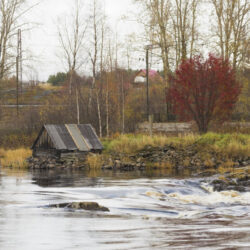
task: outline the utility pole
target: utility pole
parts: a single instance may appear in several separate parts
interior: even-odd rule
[[[122,134],[124,134],[125,130],[125,103],[124,88],[124,76],[122,71],[122,82],[121,80],[122,86]]]
[[[19,59],[17,55],[16,60],[16,102],[17,114],[17,118],[19,115]]]
[[[18,29],[18,39],[17,44],[18,42],[17,51],[18,63],[19,73],[18,71],[19,75],[18,75],[20,86],[20,92],[22,93],[23,88],[22,83],[22,34],[21,29]]]
[[[17,116],[19,116],[19,80],[21,84],[21,86],[20,90],[22,94],[22,44],[21,29],[18,29],[17,36],[17,48],[16,65],[16,100]]]
[[[149,50],[152,50],[154,47],[154,45],[148,45],[144,48],[146,48],[146,77],[147,93],[147,118],[149,125],[149,129],[150,135],[152,138],[153,132],[153,115],[150,114],[150,109],[149,92]]]
[[[80,115],[79,104],[78,89],[76,85],[76,102],[77,116],[77,123],[79,126],[80,122]]]
[[[146,46],[146,87],[147,103],[147,119],[149,122],[149,53],[150,45]]]

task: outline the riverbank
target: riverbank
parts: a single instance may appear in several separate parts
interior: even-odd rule
[[[175,137],[138,135],[122,135],[112,138],[102,140],[104,150],[102,154],[89,154],[85,162],[77,162],[61,163],[61,160],[53,159],[40,159],[31,157],[32,153],[30,149],[25,148],[14,150],[0,150],[1,166],[9,168],[16,168],[46,170],[58,171],[66,169],[71,171],[81,169],[90,171],[89,175],[95,177],[102,172],[104,173],[125,172],[130,173],[135,176],[141,172],[149,176],[156,174],[157,172],[157,176],[179,176],[203,178],[213,176],[211,180],[208,184],[212,185],[215,191],[222,191],[233,190],[243,192],[249,190],[250,186],[250,135],[242,134],[221,134],[210,133],[203,135],[197,135],[191,134],[184,136]]]
[[[169,169],[173,168],[181,170],[190,169],[199,172],[202,170],[208,172],[208,174],[217,173],[224,173],[232,171],[238,168],[250,165],[250,135],[237,133],[231,134],[226,134],[208,133],[204,135],[198,135],[190,134],[183,136],[164,136],[156,135],[152,137],[145,135],[135,135],[131,134],[125,135],[120,135],[114,138],[102,139],[104,150],[102,154],[89,154],[85,162],[80,163],[81,167],[87,167],[93,169],[116,169],[128,171],[129,170],[142,170],[146,168],[155,169]],[[12,150],[0,150],[1,164],[3,167],[22,168],[27,168],[31,167],[26,159],[30,157],[32,153],[30,149],[24,148]],[[49,165],[53,168],[53,163]],[[35,161],[39,161],[37,158]]]
[[[87,157],[87,164],[92,168],[122,168],[126,169],[147,167],[152,168],[180,168],[178,169],[191,168],[196,170],[203,169],[216,169],[222,172],[225,168],[227,169],[250,165],[250,135],[242,134],[224,134],[208,133],[204,135],[197,135],[191,134],[177,137],[157,136],[152,137],[144,135],[122,135],[116,138],[103,141],[105,149],[102,155],[96,155],[92,154]]]
[[[124,171],[155,171],[168,169],[169,172],[182,173],[188,173],[194,177],[208,177],[216,174],[215,179],[210,183],[213,187],[215,191],[220,191],[233,190],[243,192],[249,190],[250,184],[250,136],[241,134],[221,134],[210,133],[203,135],[190,135],[178,137],[165,137],[153,136],[155,137],[143,136],[125,135],[105,142],[105,152],[101,155],[89,155],[87,162],[90,168],[96,168]]]

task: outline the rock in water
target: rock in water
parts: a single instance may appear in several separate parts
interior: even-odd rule
[[[63,203],[50,205],[49,207],[54,208],[65,208],[78,209],[94,211],[108,211],[109,213],[109,209],[105,207],[99,205],[98,203],[94,202],[72,202],[70,203]]]

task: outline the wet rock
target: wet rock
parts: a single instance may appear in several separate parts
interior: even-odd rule
[[[210,184],[213,186],[214,190],[220,192],[220,191],[229,190],[234,190],[240,192],[244,192],[246,191],[246,187],[249,187],[250,183],[249,178],[249,176],[244,176],[244,177],[236,179],[236,182],[235,179],[226,178],[223,180],[219,179],[213,180]]]
[[[250,187],[250,176],[248,175],[245,176],[240,178],[237,178],[236,180],[237,184],[242,186],[243,187]]]
[[[136,162],[139,163],[141,163],[141,157],[137,158]]]
[[[223,182],[223,184],[215,184],[213,185],[214,191],[220,192],[226,190],[226,186]]]
[[[112,170],[113,168],[113,167],[109,165],[106,165],[102,166],[102,169],[105,170]]]
[[[193,175],[195,176],[206,177],[208,177],[212,175],[211,171],[204,171],[202,172],[201,172],[197,174]]]
[[[240,184],[245,187],[250,187],[250,180],[246,181],[241,181]]]
[[[246,175],[245,176],[237,179],[237,182],[248,181],[250,180],[250,176]]]
[[[213,180],[211,184],[214,185],[221,185],[225,184],[225,181],[223,180]]]
[[[115,166],[116,168],[120,168],[121,166],[121,161],[119,160],[115,160]]]
[[[123,163],[125,164],[121,164],[120,170],[125,171],[131,171],[135,170],[136,164],[130,163]]]
[[[245,187],[236,185],[234,186],[228,186],[227,185],[226,190],[234,190],[240,192],[245,192],[246,191]]]
[[[97,203],[95,202],[73,202],[71,203],[64,203],[49,205],[49,207],[54,208],[64,208],[85,210],[94,211],[105,211],[109,212],[109,209],[106,207],[101,206]]]

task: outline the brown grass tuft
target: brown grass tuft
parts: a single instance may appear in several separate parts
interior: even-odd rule
[[[92,169],[100,169],[103,165],[105,162],[105,157],[104,155],[96,154],[89,154],[87,157],[86,162],[88,166]]]
[[[8,150],[0,149],[0,161],[2,166],[5,167],[22,168],[26,168],[27,166],[27,164],[26,159],[32,155],[32,151],[29,149],[25,148],[21,148],[21,149],[12,150]]]

